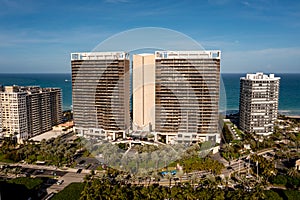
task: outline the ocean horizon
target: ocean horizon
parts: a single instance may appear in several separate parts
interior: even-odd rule
[[[26,74],[16,73],[2,73],[0,76],[0,85],[6,86],[7,85],[32,86],[49,87],[56,87],[62,89],[63,110],[70,110],[72,107],[72,92],[71,73],[30,73]],[[275,76],[281,77],[280,83],[279,102],[279,113],[286,115],[295,116],[300,115],[300,82],[299,84],[300,77],[300,73],[275,73]],[[239,84],[240,77],[247,75],[244,73],[221,73],[222,80],[221,81],[221,86],[220,111],[228,114],[233,113],[237,113],[239,108],[239,92],[240,82]]]

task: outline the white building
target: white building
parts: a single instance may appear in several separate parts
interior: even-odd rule
[[[18,142],[21,142],[41,133],[51,130],[52,126],[56,125],[60,123],[62,119],[61,98],[61,90],[57,88],[42,88],[35,86],[26,87],[20,86],[6,86],[3,88],[1,88],[0,95],[0,121],[1,135],[5,137],[9,137],[13,136],[16,137]]]
[[[240,114],[239,125],[242,130],[247,133],[255,133],[259,135],[264,135],[264,136],[272,134],[274,130],[274,124],[278,114],[278,110],[279,88],[280,78],[273,75],[275,74],[270,74],[269,76],[259,72],[255,74],[247,74],[246,77],[240,77],[240,101],[239,108]]]
[[[2,133],[4,133],[4,136],[9,137],[10,135],[14,135],[18,133],[20,138],[17,139],[27,139],[28,137],[27,120],[26,97],[27,92],[18,92],[14,91],[14,87],[5,87],[4,91],[0,93],[1,117],[1,125]]]

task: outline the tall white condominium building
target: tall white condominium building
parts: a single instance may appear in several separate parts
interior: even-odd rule
[[[16,136],[18,142],[22,142],[34,136],[50,130],[52,129],[52,127],[60,123],[62,119],[62,109],[61,90],[57,88],[42,88],[35,86],[26,87],[16,86],[6,86],[3,88],[1,88],[0,97],[0,125],[2,132],[2,136],[7,137]]]
[[[255,74],[247,74],[246,77],[241,77],[240,82],[240,101],[239,108],[240,114],[239,125],[242,130],[247,133],[255,133],[259,135],[268,135],[273,133],[274,127],[274,123],[277,118],[278,110],[279,88],[280,78],[273,75],[275,74],[265,75],[262,73],[257,73]]]
[[[71,53],[72,77],[72,88],[73,114],[75,126],[75,130],[77,134],[87,137],[93,137],[101,139],[107,139],[114,140],[118,137],[125,137],[125,133],[129,130],[130,126],[129,101],[130,89],[130,83],[129,60],[128,54],[124,52],[91,52],[87,53]]]
[[[220,63],[221,51],[156,51],[155,54],[145,54],[133,55],[133,130],[149,131],[155,133],[167,143],[179,142],[177,143],[205,141],[210,140],[219,142],[220,136],[218,123],[219,115],[219,95],[220,73]]]

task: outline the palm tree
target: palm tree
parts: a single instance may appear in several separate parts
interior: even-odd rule
[[[196,174],[192,174],[191,179],[191,183],[193,187],[194,189],[195,187],[195,185],[198,179],[198,176]]]
[[[151,174],[151,178],[153,178],[156,183],[158,183],[160,179],[160,176],[156,173],[158,172],[153,171]]]
[[[189,185],[186,185],[185,189],[184,187],[182,193],[184,199],[190,200],[195,199],[199,199],[197,198],[196,198],[195,194],[195,190]]]
[[[229,162],[230,163],[232,159],[232,154],[234,150],[234,149],[231,145],[226,143],[226,144],[223,145],[222,148],[223,149],[226,156]]]
[[[115,179],[119,184],[123,185],[124,179],[123,174],[118,174],[116,178]]]
[[[176,174],[176,177],[178,177],[180,181],[181,184],[182,182],[182,177],[184,174],[182,170],[178,170]]]
[[[82,192],[81,191],[81,195],[80,200],[91,200],[92,198],[91,199],[91,194],[90,187],[88,183],[87,182]]]
[[[256,184],[252,191],[250,192],[252,193],[248,193],[248,194],[251,200],[252,199],[265,199],[264,189],[264,185],[260,183],[256,183]]]
[[[9,172],[9,168],[5,168],[3,171],[5,175],[5,180],[7,180],[7,175]]]
[[[137,177],[136,174],[131,174],[130,177],[130,182],[134,184],[136,184]]]
[[[84,178],[84,182],[89,182],[91,179],[91,175],[90,174],[86,174]]]
[[[171,183],[173,176],[169,171],[165,176],[165,177],[169,182],[169,189],[171,187]]]
[[[300,132],[298,132],[296,136],[296,142],[295,140],[297,151],[298,152],[299,145],[300,141]]]
[[[296,178],[300,177],[300,175],[298,171],[295,167],[291,168],[290,168],[287,173],[289,176]]]
[[[175,186],[171,188],[171,199],[182,199],[181,194],[182,196],[182,192],[181,187]]]

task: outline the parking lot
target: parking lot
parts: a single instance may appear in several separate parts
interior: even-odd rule
[[[27,168],[22,168],[21,171],[21,173],[27,174],[32,176],[36,176],[43,177],[43,176],[48,177],[52,177],[50,176],[57,177],[64,176],[67,172],[56,170],[41,169]]]
[[[95,170],[100,166],[102,165],[100,161],[95,158],[85,157],[80,157],[76,159],[77,166],[76,164],[75,168],[79,169],[80,168],[82,169]]]

